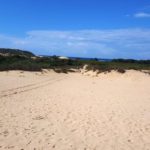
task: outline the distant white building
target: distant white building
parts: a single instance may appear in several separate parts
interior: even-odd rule
[[[57,58],[64,60],[68,60],[70,58],[67,57],[61,56]]]

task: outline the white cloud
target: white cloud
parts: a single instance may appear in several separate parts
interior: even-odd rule
[[[59,55],[74,56],[89,57],[112,58],[119,58],[117,57],[129,58],[150,59],[150,29],[117,29],[113,30],[89,30],[67,31],[28,31],[24,38],[14,37],[4,35],[0,35],[0,47],[5,47],[18,48],[22,49],[31,50],[37,54]]]
[[[150,17],[150,13],[140,12],[135,14],[134,13],[134,17],[139,18],[149,18]]]

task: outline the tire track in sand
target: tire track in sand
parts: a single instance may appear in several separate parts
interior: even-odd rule
[[[42,81],[44,82],[39,82],[31,84],[30,84],[23,86],[6,90],[7,91],[1,91],[0,96],[0,98],[11,96],[16,94],[20,94],[21,93],[26,92],[40,88],[41,88],[54,83],[62,80],[66,78],[67,77],[62,77],[60,78],[61,77],[54,79],[50,80]]]

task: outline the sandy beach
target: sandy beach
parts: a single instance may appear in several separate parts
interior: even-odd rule
[[[12,71],[4,72],[0,72],[0,149],[3,150],[7,149],[20,150],[49,150],[53,149],[60,150],[150,150],[150,75],[131,70],[123,74],[112,72],[106,74],[102,73],[94,77],[89,74],[73,73],[66,74],[62,73],[59,74],[52,71],[46,71],[42,73],[38,72]]]

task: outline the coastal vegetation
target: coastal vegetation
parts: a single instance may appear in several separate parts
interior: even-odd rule
[[[2,49],[1,47],[0,52],[0,71],[12,70],[16,70],[35,71],[40,71],[43,69],[53,69],[57,72],[62,72],[67,73],[72,68],[77,69],[82,68],[86,63],[88,66],[87,70],[99,70],[99,72],[108,72],[112,70],[115,70],[121,73],[124,73],[126,69],[127,70],[133,69],[136,70],[150,70],[150,60],[143,60],[123,59],[114,59],[110,61],[99,61],[98,59],[84,60],[79,58],[75,59],[61,59],[57,56],[36,56],[32,53],[27,51],[23,51],[18,49]]]

